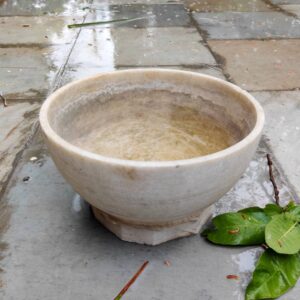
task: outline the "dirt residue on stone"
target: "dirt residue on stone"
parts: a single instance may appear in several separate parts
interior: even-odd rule
[[[8,226],[9,218],[10,220],[11,211],[10,207],[4,202],[6,201],[0,200],[0,234],[2,234],[7,230]],[[2,250],[1,243],[0,241],[0,251]]]
[[[0,200],[0,238],[2,238],[3,233],[7,230],[11,213],[10,207],[2,200]],[[0,262],[4,257],[4,253],[8,248],[8,244],[0,240]],[[4,284],[0,277],[0,289],[4,287]],[[3,271],[0,264],[0,276]]]

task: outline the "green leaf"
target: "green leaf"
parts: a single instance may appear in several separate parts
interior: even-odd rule
[[[227,245],[255,245],[260,244],[265,242],[265,227],[267,223],[271,220],[270,216],[266,215],[263,209],[258,207],[252,207],[240,211],[235,213],[227,213],[216,216],[212,221],[215,228],[205,230],[202,235],[206,236],[208,240],[216,244]]]
[[[279,215],[273,216],[271,221],[267,225],[265,229],[265,234],[266,242],[270,248],[274,249],[277,253],[286,254],[293,254],[297,253],[300,249],[300,226],[294,215],[290,213],[285,213]]]
[[[265,242],[265,227],[271,219],[272,216],[282,213],[283,209],[277,205],[273,204],[267,204],[265,208],[255,207],[250,207],[239,211],[235,213],[226,213],[215,217],[212,221],[215,228],[213,229],[207,229],[201,234],[204,236],[210,241],[216,244],[227,245],[257,245]]]
[[[284,208],[284,211],[288,211],[296,206],[295,202],[291,200]]]
[[[296,205],[298,206],[295,206],[289,209],[288,212],[288,213],[295,218],[293,219],[299,222],[300,222],[300,206]]]
[[[300,275],[300,259],[299,254],[291,255],[284,255],[278,254],[270,249],[267,249],[261,256],[257,264],[251,280],[246,290],[246,300],[271,299],[277,298],[282,295],[295,285]]]
[[[273,216],[279,214],[283,212],[283,208],[275,204],[267,204],[264,209],[264,212],[269,216]]]

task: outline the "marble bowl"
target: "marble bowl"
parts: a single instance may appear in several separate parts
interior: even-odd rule
[[[42,106],[40,114],[40,123],[50,153],[59,171],[81,197],[91,204],[96,218],[110,230],[123,240],[145,244],[154,245],[173,239],[197,233],[212,211],[213,204],[231,189],[244,172],[256,150],[262,132],[264,121],[264,112],[258,102],[247,92],[232,84],[210,76],[186,71],[159,69],[134,69],[104,73],[70,83],[53,93]],[[82,130],[87,130],[94,123],[89,121],[95,99],[135,89],[148,91],[163,90],[172,93],[183,93],[195,101],[199,101],[199,109],[217,119],[237,136],[237,142],[224,150],[204,156],[190,159],[173,161],[133,161],[101,156],[77,147],[72,144],[69,137],[74,136]],[[75,125],[77,119],[81,119],[82,129]]]

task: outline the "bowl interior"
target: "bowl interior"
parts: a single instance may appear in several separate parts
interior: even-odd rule
[[[87,146],[84,138],[97,129],[117,122],[124,119],[136,122],[139,118],[143,118],[138,126],[146,127],[148,123],[157,126],[157,136],[152,137],[153,140],[159,139],[162,132],[167,132],[158,130],[162,126],[156,121],[158,116],[167,117],[173,120],[182,121],[182,124],[188,124],[196,114],[204,124],[194,122],[199,128],[206,124],[215,124],[221,130],[213,132],[217,141],[222,140],[223,132],[227,134],[227,141],[226,148],[244,139],[254,129],[257,119],[256,111],[252,102],[248,99],[247,95],[220,80],[211,77],[189,72],[172,71],[136,70],[134,71],[124,71],[105,74],[71,84],[62,89],[50,103],[47,115],[49,124],[56,134],[68,142],[91,152],[97,152],[95,148]],[[128,129],[124,125],[119,130],[122,139]],[[106,152],[105,156],[119,157],[113,153]],[[166,160],[174,160],[172,156],[166,156]],[[79,139],[81,143],[76,143]],[[148,149],[147,144],[144,149]],[[161,160],[165,160],[164,155]]]

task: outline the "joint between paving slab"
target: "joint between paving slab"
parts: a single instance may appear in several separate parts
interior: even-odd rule
[[[46,98],[46,94],[44,97],[26,98],[12,98],[6,97],[6,101],[8,106],[10,106],[12,104],[27,103],[31,104],[40,103]]]
[[[247,91],[251,93],[252,92],[288,92],[299,91],[300,89],[300,87],[293,87],[295,88],[285,89],[270,89],[256,90],[248,89]]]
[[[272,150],[272,148],[269,142],[269,140],[264,134],[261,139],[261,143],[264,144],[265,147],[271,155],[272,157],[272,161],[274,165],[274,167],[277,171],[280,176],[281,179],[284,183],[289,189],[295,202],[300,204],[300,199],[297,193],[296,192],[295,188],[291,182],[289,180],[282,167],[280,163],[276,157]],[[276,177],[275,180],[276,182]]]
[[[294,14],[285,10],[278,5],[275,4],[270,1],[272,0],[261,0],[273,10],[279,12],[280,12],[288,16],[296,17],[298,16]]]
[[[271,36],[273,37],[255,38],[227,38],[223,39],[215,38],[211,38],[207,37],[206,41],[228,41],[232,42],[237,41],[269,41],[286,40],[299,40],[299,37],[283,37],[279,36],[277,37]]]
[[[235,83],[229,74],[225,71],[225,67],[226,61],[222,56],[214,52],[207,42],[208,34],[207,32],[200,27],[193,17],[193,16],[192,12],[188,11],[188,14],[191,20],[191,22],[194,26],[202,38],[203,40],[202,44],[207,47],[207,48],[211,54],[214,58],[217,64],[217,66],[219,66],[226,80],[232,83]]]
[[[48,48],[50,46],[59,46],[62,44],[56,43],[36,43],[10,43],[8,44],[0,44],[0,48],[34,48],[41,49]],[[65,45],[67,45],[66,43]]]

